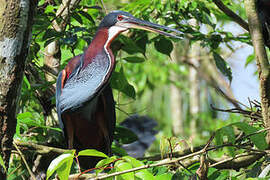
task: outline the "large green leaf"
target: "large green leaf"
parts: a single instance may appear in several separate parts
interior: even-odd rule
[[[102,152],[98,151],[94,149],[85,149],[87,150],[83,150],[78,153],[78,156],[90,156],[101,157],[108,158],[108,156]]]
[[[73,161],[75,151],[71,151],[70,153],[66,153],[59,156],[52,161],[49,166],[47,170],[46,177],[47,175],[46,180],[47,180],[52,176],[55,171],[57,171],[57,174],[61,176],[63,179],[60,180],[67,180],[69,175],[71,166]]]
[[[232,78],[232,74],[231,69],[228,65],[226,61],[218,54],[215,52],[213,52],[213,56],[215,61],[215,63],[217,67],[223,75],[227,77],[231,83]]]

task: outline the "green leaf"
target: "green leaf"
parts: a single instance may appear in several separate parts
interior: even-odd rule
[[[141,57],[134,56],[130,56],[128,57],[122,58],[128,62],[133,63],[141,63],[145,61],[145,59]]]
[[[127,128],[123,127],[124,126],[117,125],[115,129],[114,139],[118,141],[121,144],[128,144],[133,142],[137,140],[138,140],[138,136],[133,132]]]
[[[87,150],[83,150],[78,153],[78,156],[90,156],[101,157],[108,158],[108,156],[102,152],[100,152],[94,149],[85,149]]]
[[[213,52],[213,56],[217,67],[221,72],[222,74],[228,78],[231,83],[232,78],[232,74],[231,69],[228,65],[226,61],[218,54],[215,52]]]
[[[65,161],[56,171],[60,180],[68,180],[68,179],[70,172],[73,161],[73,158],[69,158],[71,159]]]
[[[235,155],[235,147],[227,147],[229,155],[232,157],[235,157],[236,153]]]
[[[53,12],[55,8],[56,7],[52,5],[48,5],[45,10],[45,13],[52,13],[50,12],[54,13]]]
[[[53,29],[47,29],[43,36],[42,35],[42,39],[43,41],[53,38],[58,37],[62,37],[63,35],[64,34]]]
[[[0,156],[0,164],[4,169],[5,172],[7,172],[5,164],[1,155]]]
[[[220,129],[216,131],[215,136],[216,145],[220,146],[221,144],[222,146],[223,142],[222,130]]]
[[[121,158],[128,162],[135,168],[135,167],[139,167],[144,166],[144,163],[130,156],[125,156]]]
[[[145,169],[141,169],[143,170],[136,171],[135,174],[136,177],[141,179],[152,180],[152,179],[154,180],[155,179],[153,175],[147,170]],[[140,167],[144,166],[144,163],[132,157],[128,156],[124,156],[123,158],[122,156],[122,159],[131,164],[133,168]]]
[[[121,35],[119,38],[120,42],[124,45],[121,47],[122,49],[123,50],[129,54],[141,53],[144,54],[144,50],[139,47],[133,40],[127,37]]]
[[[252,54],[248,56],[246,60],[245,66],[246,68],[248,64],[249,65],[255,58],[255,54]]]
[[[116,160],[116,156],[114,156],[104,159],[100,160],[96,165],[95,168],[97,168],[96,171],[96,175],[97,175],[101,172],[103,171],[106,166],[104,165],[109,165],[110,164],[114,161]]]
[[[117,171],[124,171],[130,169],[132,169],[132,165],[131,164],[124,161],[118,161],[115,163],[115,167]],[[135,175],[134,172],[130,172],[130,173],[121,174],[120,177],[125,180],[133,180],[135,179]]]
[[[156,179],[148,170],[144,169],[142,170],[138,170],[140,171],[135,172],[135,176],[138,178],[142,179],[143,180],[152,180]]]
[[[163,174],[161,175],[155,176],[155,180],[168,180],[172,179],[172,177],[173,175],[169,173],[165,173],[167,174]]]
[[[222,128],[221,128],[223,132],[223,134],[227,136],[228,137],[228,141],[232,143],[233,145],[235,142],[235,136],[233,128],[231,125],[227,125],[229,126],[226,126]]]
[[[19,120],[23,120],[29,118],[33,118],[33,117],[32,113],[28,112],[23,112],[25,113],[19,113],[17,116],[18,121]]]
[[[112,149],[112,153],[119,156],[124,156],[128,155],[126,151],[124,151],[126,150],[122,148],[118,146],[117,146],[114,144],[112,144],[111,149]]]
[[[46,180],[48,180],[50,176],[52,176],[55,171],[56,171],[62,175],[62,173],[65,173],[69,175],[71,165],[70,167],[69,167],[71,161],[71,164],[72,164],[74,156],[75,151],[71,151],[71,153],[66,153],[59,156],[52,161],[49,166],[47,170],[46,176],[47,174]],[[64,166],[69,166],[67,167],[65,168],[60,166]],[[68,179],[67,177],[66,179]],[[65,180],[64,178],[63,180]]]
[[[72,13],[72,16],[71,17],[75,19],[75,20],[81,24],[83,24],[83,22],[81,16],[76,12]]]
[[[134,99],[135,99],[136,95],[136,94],[135,90],[133,86],[129,84],[124,74],[123,68],[121,68],[119,72],[114,71],[111,78],[111,84],[112,88],[119,90],[121,92],[122,92],[128,96]]]
[[[79,13],[87,19],[93,24],[95,24],[95,22],[91,15],[86,12],[82,11],[78,11],[78,13]]]
[[[171,41],[163,37],[154,42],[155,49],[159,52],[169,56],[170,58],[170,53],[171,53],[173,49],[173,45]]]
[[[268,147],[268,143],[267,145],[265,138],[265,134],[263,132],[256,134],[252,135],[249,137],[250,139],[258,149],[263,150],[264,150]],[[237,127],[243,131],[244,131],[246,135],[248,135],[256,132],[257,131],[258,131],[255,127],[251,126],[246,123],[242,122],[239,122],[231,124]]]

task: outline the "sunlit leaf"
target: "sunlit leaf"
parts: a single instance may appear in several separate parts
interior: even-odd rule
[[[102,152],[98,151],[94,149],[85,149],[87,150],[83,150],[78,153],[78,156],[90,156],[101,157],[108,158],[108,156]]]
[[[74,155],[75,151],[70,152],[72,153],[66,153],[59,156],[52,161],[49,166],[47,170],[46,177],[47,175],[46,180],[47,180],[52,176],[55,171],[61,172],[59,173],[62,174],[61,170],[68,174],[69,174],[70,169],[71,165],[69,168],[70,163],[69,161],[73,162]],[[67,167],[60,167],[62,166],[69,166]],[[67,177],[66,179],[62,179],[64,180],[68,179]],[[60,169],[60,170],[57,169],[61,168]]]
[[[140,171],[135,172],[135,176],[138,178],[139,178],[143,180],[155,180],[156,179],[148,170],[144,169],[142,170],[138,170]]]
[[[132,169],[132,165],[131,164],[124,161],[118,161],[116,162],[114,167],[115,167],[117,171],[124,171],[130,169]],[[130,173],[121,174],[120,177],[121,177],[125,180],[133,180],[135,179],[135,175],[134,172],[130,172]]]
[[[252,54],[248,56],[246,60],[245,67],[247,67],[253,60],[254,62],[255,56],[255,54]]]
[[[140,167],[144,165],[144,163],[130,156],[125,156],[121,158],[128,162],[134,167]]]

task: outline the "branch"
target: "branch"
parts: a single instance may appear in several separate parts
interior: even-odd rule
[[[267,56],[266,51],[264,46],[264,42],[262,32],[262,27],[259,18],[258,14],[256,10],[255,0],[246,0],[244,1],[247,17],[248,17],[249,27],[253,45],[255,51],[257,67],[258,68],[260,83],[260,95],[261,99],[262,115],[264,122],[266,128],[270,127],[270,93],[269,95],[270,89],[270,76],[269,67],[270,67]],[[270,144],[270,133],[268,133],[267,136],[267,143]]]
[[[213,0],[213,1],[219,9],[232,19],[234,21],[238,24],[243,28],[248,31],[249,31],[249,26],[247,22],[246,22],[239,16],[227,7],[225,6],[221,0]]]
[[[36,178],[32,171],[31,170],[24,156],[21,151],[15,143],[13,141],[13,144],[20,156],[21,156],[22,160],[24,163],[31,177],[31,179],[36,180]]]
[[[238,171],[241,168],[246,167],[252,164],[256,161],[258,160],[265,155],[265,153],[253,152],[249,153],[245,153],[237,155],[234,157],[222,160],[216,160],[210,159],[208,160],[212,163],[211,164],[209,167],[214,167],[218,169],[233,169]]]
[[[27,147],[27,148],[35,150],[36,153],[41,154],[47,154],[51,152],[58,154],[62,154],[68,151],[70,151],[70,150],[58,148],[46,146],[44,145],[40,145],[30,142],[25,142],[17,140],[14,140],[14,144],[16,144],[18,146]]]

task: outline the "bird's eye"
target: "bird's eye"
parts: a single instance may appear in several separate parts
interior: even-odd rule
[[[122,15],[118,15],[117,17],[118,21],[122,21],[123,20],[123,16]]]

